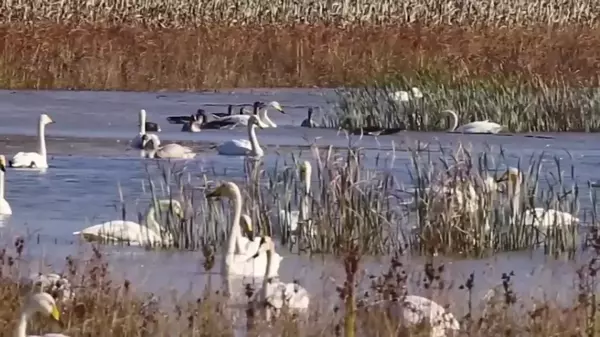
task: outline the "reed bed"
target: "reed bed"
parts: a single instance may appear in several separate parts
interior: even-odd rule
[[[565,304],[554,302],[551,295],[541,300],[533,295],[514,291],[512,279],[513,273],[506,272],[484,299],[475,298],[473,290],[480,280],[472,275],[466,279],[446,279],[444,264],[428,263],[421,266],[405,266],[395,257],[381,274],[357,274],[356,279],[362,289],[356,297],[355,326],[351,332],[343,323],[349,314],[342,305],[346,297],[345,286],[339,286],[337,296],[321,299],[313,297],[308,321],[282,315],[271,325],[256,319],[248,335],[309,336],[396,336],[400,335],[429,336],[429,324],[407,327],[398,311],[411,278],[422,280],[419,287],[410,289],[412,293],[419,292],[445,306],[455,314],[461,325],[460,335],[481,336],[594,336],[598,335],[596,289],[597,281],[597,258],[593,257],[582,265],[573,276],[573,282],[578,285],[575,298]],[[70,336],[160,336],[171,335],[194,336],[231,336],[240,331],[233,331],[233,317],[218,286],[208,287],[199,297],[173,293],[170,300],[141,292],[143,286],[126,281],[116,281],[120,276],[108,273],[109,267],[100,248],[94,248],[92,257],[87,260],[75,257],[68,257],[63,275],[75,285],[75,297],[70,301],[58,301],[61,312],[61,327],[42,316],[33,317],[28,333],[62,332]],[[0,320],[5,328],[0,331],[0,336],[12,336],[22,303],[22,296],[30,291],[17,281],[21,260],[20,254],[9,248],[3,251],[0,266],[2,281],[0,285],[0,298],[3,304],[0,310]],[[447,302],[452,291],[464,292],[463,303]],[[459,305],[467,309],[463,312],[457,312]],[[324,300],[328,305],[320,306]]]
[[[434,93],[443,85],[464,79],[468,82],[460,89],[479,90],[484,86],[491,96],[506,90],[505,99],[512,93],[522,100],[523,92],[546,86],[561,93],[582,86],[597,87],[599,31],[596,26],[532,27],[511,29],[490,27],[457,26],[453,24],[425,25],[348,25],[344,27],[324,24],[312,25],[297,23],[270,25],[205,25],[195,28],[151,28],[141,25],[109,26],[83,23],[67,24],[61,21],[30,24],[5,20],[0,27],[0,86],[7,88],[113,90],[198,90],[240,87],[313,87],[360,86],[401,74],[409,83],[420,84],[426,80]],[[464,92],[465,97],[477,96],[476,92]],[[450,102],[457,103],[455,93]],[[536,84],[540,78],[545,85]],[[0,9],[0,15],[9,12]],[[562,109],[552,105],[553,110]]]
[[[482,25],[500,27],[538,25],[597,25],[600,19],[595,1],[562,1],[556,0],[531,2],[512,0],[507,0],[486,4],[482,4],[473,0],[462,2],[452,1],[412,0],[401,3],[387,0],[374,3],[327,1],[296,1],[278,2],[261,0],[252,2],[233,0],[171,1],[167,3],[156,0],[113,0],[105,1],[95,0],[83,2],[72,0],[57,2],[41,2],[32,0],[4,2],[0,9],[0,19],[4,22],[31,22],[40,21],[97,24],[140,25],[162,27],[188,27],[208,24],[233,25],[295,23],[330,23],[339,25],[358,24],[380,25],[385,24],[417,24],[434,25],[443,24],[466,25]]]
[[[540,79],[534,82],[518,82],[508,85],[492,78],[486,81],[468,79],[462,80],[434,78],[429,74],[420,74],[416,76],[400,76],[359,88],[338,89],[334,109],[324,116],[322,122],[324,126],[337,128],[354,129],[367,126],[390,127],[400,127],[416,131],[430,131],[451,130],[452,121],[448,113],[443,111],[449,109],[455,111],[459,117],[458,126],[475,121],[489,120],[504,125],[509,132],[597,132],[600,128],[600,90],[595,87],[575,87],[559,82],[545,82]],[[411,87],[419,88],[423,93],[423,98],[412,98],[407,102],[399,101],[393,96],[398,90],[409,91]]]
[[[268,235],[275,237],[292,252],[303,254],[331,254],[342,256],[350,250],[360,255],[389,255],[399,251],[409,251],[418,255],[449,255],[478,258],[506,251],[543,249],[547,255],[573,255],[583,244],[579,224],[552,223],[546,227],[532,226],[527,218],[528,210],[538,207],[568,213],[585,220],[580,209],[580,194],[574,166],[541,152],[515,164],[504,151],[489,148],[482,152],[475,152],[462,146],[454,152],[444,148],[411,149],[410,182],[398,175],[388,161],[376,161],[375,167],[365,168],[364,157],[360,148],[334,149],[319,149],[313,146],[310,154],[313,170],[311,191],[306,195],[299,167],[300,161],[297,157],[283,158],[273,167],[265,168],[263,161],[247,160],[244,176],[236,180],[244,196],[244,212],[251,217],[253,225],[251,236]],[[170,187],[152,188],[151,200],[176,197],[184,206],[186,217],[165,226],[165,230],[175,239],[171,248],[201,250],[212,259],[229,235],[232,211],[226,203],[207,202],[204,193],[218,182],[203,177],[191,183],[184,172],[176,170],[161,162],[156,171],[164,170],[160,177],[149,178],[148,185]],[[298,210],[303,198],[307,199],[308,209],[298,222],[299,232],[292,233],[283,213]],[[512,192],[516,187],[501,177],[506,173],[510,163],[521,172],[518,195]],[[490,189],[483,183],[488,176],[497,181],[497,189]],[[592,192],[590,196],[593,209],[597,199]],[[597,218],[592,210],[592,223]],[[222,176],[216,171],[211,176]]]

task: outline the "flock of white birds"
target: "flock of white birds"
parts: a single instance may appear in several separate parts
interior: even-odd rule
[[[223,276],[230,290],[230,279],[238,277],[263,277],[262,289],[250,301],[261,309],[267,319],[273,319],[284,307],[299,314],[307,314],[310,300],[308,291],[296,283],[287,283],[280,281],[278,276],[280,263],[284,259],[275,250],[275,246],[270,237],[266,236],[250,239],[242,234],[242,223],[248,233],[253,231],[250,217],[242,213],[242,196],[239,188],[234,182],[225,182],[213,191],[207,194],[207,198],[225,197],[231,199],[233,206],[233,220],[227,246],[227,251],[223,256]],[[160,200],[154,205],[150,205],[141,224],[132,221],[116,220],[88,227],[72,233],[89,241],[116,242],[127,242],[133,245],[170,245],[174,240],[162,226],[159,219],[161,214],[168,213],[179,218],[183,217],[183,207],[178,200]],[[437,303],[423,297],[410,295],[396,305],[405,322],[417,324],[425,319],[431,326],[431,337],[445,336],[448,330],[457,330],[461,327],[454,316]],[[217,120],[239,125],[247,125],[248,138],[229,141],[217,146],[218,154],[262,157],[264,153],[256,137],[256,128],[276,127],[263,108],[258,114],[218,116]],[[45,136],[45,126],[54,122],[48,115],[42,114],[39,119],[38,130],[38,152],[19,152],[7,163],[4,156],[0,156],[0,215],[11,215],[12,211],[4,195],[4,175],[7,166],[15,168],[48,169]],[[139,114],[139,133],[131,142],[132,147],[146,151],[149,158],[174,158],[189,159],[195,156],[191,149],[178,144],[161,145],[157,134],[145,132],[146,112],[142,109]],[[304,222],[309,236],[318,235],[310,223],[308,197],[310,193],[311,167],[309,161],[303,161],[299,167],[305,188],[299,210],[293,211],[280,210],[280,216],[293,235],[299,235],[300,223]],[[60,315],[53,297],[45,292],[36,292],[27,297],[16,333],[18,337],[25,336],[27,321],[37,311],[58,320]],[[488,121],[473,122],[457,128],[458,118],[453,111],[448,111],[455,121],[451,131],[474,133],[497,133],[503,128],[499,125]],[[538,221],[538,225],[548,225],[556,222],[556,216],[567,222],[579,222],[577,218],[565,213],[537,208],[528,212],[533,222]],[[518,195],[518,182],[522,177],[519,171],[509,170],[507,174],[512,186],[513,194]],[[66,280],[57,275],[51,279],[46,276],[51,287],[64,286]],[[405,92],[396,92],[393,97],[401,101],[409,100],[409,94]],[[278,102],[272,102],[268,106],[284,112]],[[417,88],[412,88],[413,97],[423,96]],[[490,188],[494,188],[496,181],[486,181]],[[312,125],[310,108],[308,121],[302,124]],[[47,334],[46,336],[64,336],[60,334]]]

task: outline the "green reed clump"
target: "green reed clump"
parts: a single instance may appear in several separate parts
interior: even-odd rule
[[[191,1],[187,0],[171,1],[167,3],[157,0],[135,0],[131,1],[117,0],[101,1],[97,0],[84,2],[69,0],[58,2],[42,2],[33,0],[4,2],[0,7],[0,19],[4,22],[24,22],[28,23],[37,21],[83,23],[120,24],[167,27],[184,27],[204,25],[208,23],[226,25],[298,23],[332,23],[340,25],[355,24],[435,24],[450,23],[454,25],[487,25],[496,27],[542,25],[597,25],[596,3],[588,0],[583,2],[553,0],[546,2],[530,2],[519,0],[504,0],[488,4],[470,0],[460,3],[435,0],[411,0],[401,3],[389,0],[373,3],[326,1],[316,1],[279,2],[260,0],[251,2],[235,0],[220,1],[214,0]],[[548,8],[560,8],[560,10],[548,10]]]
[[[350,242],[359,246],[360,254],[386,254],[396,250],[402,242],[401,232],[396,225],[403,214],[398,213],[400,200],[391,196],[395,190],[395,179],[392,174],[364,168],[361,149],[348,148],[337,153],[331,147],[321,153],[314,148],[314,156],[311,161],[313,166],[312,187],[309,195],[304,194],[304,185],[301,181],[298,171],[299,160],[293,157],[291,166],[283,168],[277,167],[267,172],[264,177],[266,184],[263,200],[268,202],[274,222],[273,232],[281,236],[283,243],[311,253],[332,253],[339,254],[348,250]],[[304,197],[308,198],[310,204],[307,218],[301,225],[302,231],[299,235],[290,231],[281,210],[287,211],[296,210]]]
[[[558,158],[553,158],[550,165],[545,160],[547,156],[543,153],[531,156],[526,164],[518,163],[517,167],[522,175],[515,183],[506,177],[508,162],[503,150],[496,155],[490,151],[477,154],[461,147],[455,154],[441,148],[440,156],[433,156],[429,153],[412,153],[412,165],[411,176],[415,187],[412,193],[415,201],[416,215],[416,226],[412,229],[417,238],[413,248],[423,253],[436,254],[457,254],[469,256],[478,256],[491,254],[501,251],[527,249],[542,246],[547,254],[556,255],[563,253],[573,254],[580,245],[579,223],[564,223],[554,219],[545,227],[541,225],[533,225],[534,219],[539,220],[531,211],[535,206],[576,215],[579,213],[579,191],[575,178],[575,171],[572,165],[565,174],[563,165]],[[484,182],[487,177],[499,182],[497,187],[491,187]],[[504,181],[498,181],[504,175]]]
[[[560,81],[546,82],[540,79],[508,81],[506,78],[497,76],[484,79],[458,79],[442,76],[434,72],[424,71],[414,76],[399,76],[359,88],[338,89],[334,110],[324,118],[324,124],[330,127],[353,129],[366,126],[377,126],[389,128],[402,127],[417,131],[448,130],[453,124],[447,113],[441,113],[447,109],[455,111],[458,115],[460,125],[475,121],[489,120],[503,125],[511,132],[559,132],[563,131],[592,132],[600,130],[600,91],[597,87],[581,88]],[[419,98],[412,97],[409,102],[400,102],[394,98],[394,93],[400,90],[411,92],[411,87],[418,87],[425,97]]]

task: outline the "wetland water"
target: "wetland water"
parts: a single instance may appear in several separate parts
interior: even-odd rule
[[[256,100],[278,100],[288,114],[269,113],[278,128],[259,130],[258,137],[266,152],[265,165],[272,165],[283,156],[287,158],[303,149],[301,157],[308,157],[307,145],[311,142],[321,145],[346,146],[349,140],[334,130],[299,128],[299,124],[306,119],[306,106],[320,106],[327,110],[327,97],[333,98],[331,91],[303,90],[275,90],[265,89],[210,93],[146,93],[47,91],[0,91],[0,152],[10,158],[17,151],[36,151],[36,124],[40,112],[48,113],[56,123],[48,126],[46,130],[50,169],[46,173],[8,169],[6,176],[6,196],[15,214],[2,222],[2,236],[6,246],[11,247],[13,238],[18,235],[27,237],[23,266],[38,271],[43,263],[60,273],[64,268],[64,259],[67,255],[88,254],[89,246],[77,242],[70,233],[91,224],[120,218],[118,185],[122,189],[125,200],[141,212],[146,206],[149,195],[144,192],[143,183],[147,178],[146,166],[150,160],[141,159],[139,151],[128,148],[127,142],[137,134],[137,118],[139,109],[146,108],[149,120],[161,124],[161,141],[180,141],[200,152],[197,158],[187,163],[185,169],[192,174],[206,173],[217,179],[239,179],[243,177],[243,160],[238,157],[219,156],[209,145],[236,138],[246,138],[245,128],[230,130],[209,130],[198,133],[182,133],[179,125],[170,125],[165,121],[166,116],[190,114],[203,105],[208,112],[225,112],[227,104],[250,104]],[[375,138],[364,136],[359,144],[366,149],[366,166],[375,166],[375,157],[379,154],[391,159],[393,143],[396,149],[393,168],[399,180],[409,185],[410,153],[405,150],[417,143],[442,144],[448,148],[455,148],[459,142],[472,145],[475,150],[483,150],[486,146],[503,147],[513,165],[521,158],[526,162],[532,154],[544,152],[562,159],[565,171],[573,163],[576,168],[576,178],[581,188],[582,209],[589,207],[586,182],[600,180],[600,173],[595,170],[600,163],[597,134],[551,134],[551,139],[528,138],[523,135],[499,136],[404,132],[396,135]],[[513,280],[517,292],[571,298],[574,290],[574,271],[585,259],[577,262],[548,259],[542,252],[501,254],[490,259],[473,261],[465,260],[447,262],[448,278],[458,283],[464,282],[472,271],[476,274],[476,296],[480,296],[492,285],[499,284],[501,273],[514,271],[516,275]],[[191,291],[198,293],[203,289],[208,279],[202,268],[202,255],[198,252],[167,253],[146,251],[131,247],[105,247],[105,251],[115,273],[131,280],[143,290],[156,291],[174,288],[181,292]],[[329,277],[344,280],[339,263],[328,257],[309,258],[286,254],[282,249],[281,254],[287,256],[281,266],[280,273],[285,280],[297,279],[312,292],[335,297],[334,286]],[[387,259],[368,259],[364,266],[365,272],[377,274],[387,266]],[[407,265],[420,269],[424,260],[406,258]],[[464,296],[463,290],[454,289],[455,296]],[[137,220],[136,215],[130,214],[130,220]],[[565,150],[573,156],[571,160]]]

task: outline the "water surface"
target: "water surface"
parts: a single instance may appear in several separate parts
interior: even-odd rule
[[[14,236],[25,236],[28,240],[23,265],[37,271],[44,261],[51,269],[62,271],[66,255],[89,255],[89,246],[78,242],[70,233],[92,224],[119,218],[120,188],[128,205],[139,212],[147,208],[148,192],[143,188],[154,161],[140,158],[140,152],[127,147],[127,142],[137,134],[137,113],[142,107],[148,111],[148,120],[160,123],[163,131],[160,135],[162,141],[180,141],[200,152],[196,159],[186,162],[185,169],[190,175],[191,182],[200,184],[200,178],[204,173],[213,179],[244,179],[243,160],[237,157],[220,156],[209,146],[234,138],[246,138],[245,128],[230,130],[206,130],[199,133],[182,133],[179,125],[170,125],[165,121],[166,116],[189,114],[202,107],[211,112],[225,112],[228,104],[251,104],[256,100],[278,100],[284,107],[287,114],[269,113],[279,128],[259,130],[259,139],[266,149],[265,166],[270,167],[293,154],[310,159],[309,145],[345,147],[350,141],[336,130],[299,128],[309,106],[319,106],[323,112],[331,108],[326,103],[334,97],[331,91],[305,90],[275,90],[266,89],[208,93],[147,93],[48,91],[0,91],[0,152],[10,156],[19,151],[35,151],[37,144],[35,136],[38,114],[46,112],[57,122],[47,127],[47,135],[50,169],[44,173],[24,170],[8,170],[7,175],[7,198],[13,209],[13,216],[3,220],[2,236],[6,246],[11,247]],[[504,148],[511,166],[543,151],[546,155],[545,168],[556,171],[553,157],[559,158],[567,175],[569,165],[575,165],[577,181],[582,189],[582,204],[589,207],[586,195],[587,182],[600,180],[596,169],[600,163],[597,135],[573,133],[545,134],[550,139],[530,138],[525,135],[502,136],[404,132],[393,136],[352,138],[352,144],[365,147],[366,167],[376,167],[375,158],[380,155],[389,171],[394,173],[400,182],[410,184],[408,173],[411,162],[410,148],[429,144],[431,150],[456,148],[459,143],[470,144],[476,152],[490,146],[495,149]],[[471,261],[446,261],[448,277],[458,283],[463,282],[472,271],[476,273],[476,293],[480,295],[492,285],[499,284],[502,272],[516,271],[515,285],[522,293],[559,293],[566,298],[572,298],[574,269],[586,260],[580,257],[579,262],[555,261],[538,252],[502,254],[490,259]],[[155,291],[173,288],[183,292],[190,290],[200,293],[209,278],[202,268],[202,255],[197,252],[151,252],[131,247],[105,247],[105,252],[116,275],[132,280],[144,290]],[[332,277],[342,283],[343,277],[339,264],[333,257],[298,257],[282,252],[287,257],[281,268],[282,278],[290,281],[296,278],[312,292],[321,293],[324,298],[335,295]],[[364,274],[379,273],[387,264],[387,259],[369,259],[364,264]],[[416,268],[425,260],[407,257],[407,265]],[[464,294],[456,288],[451,292],[461,299]],[[211,278],[218,280],[218,269]],[[131,214],[131,220],[138,220]]]

